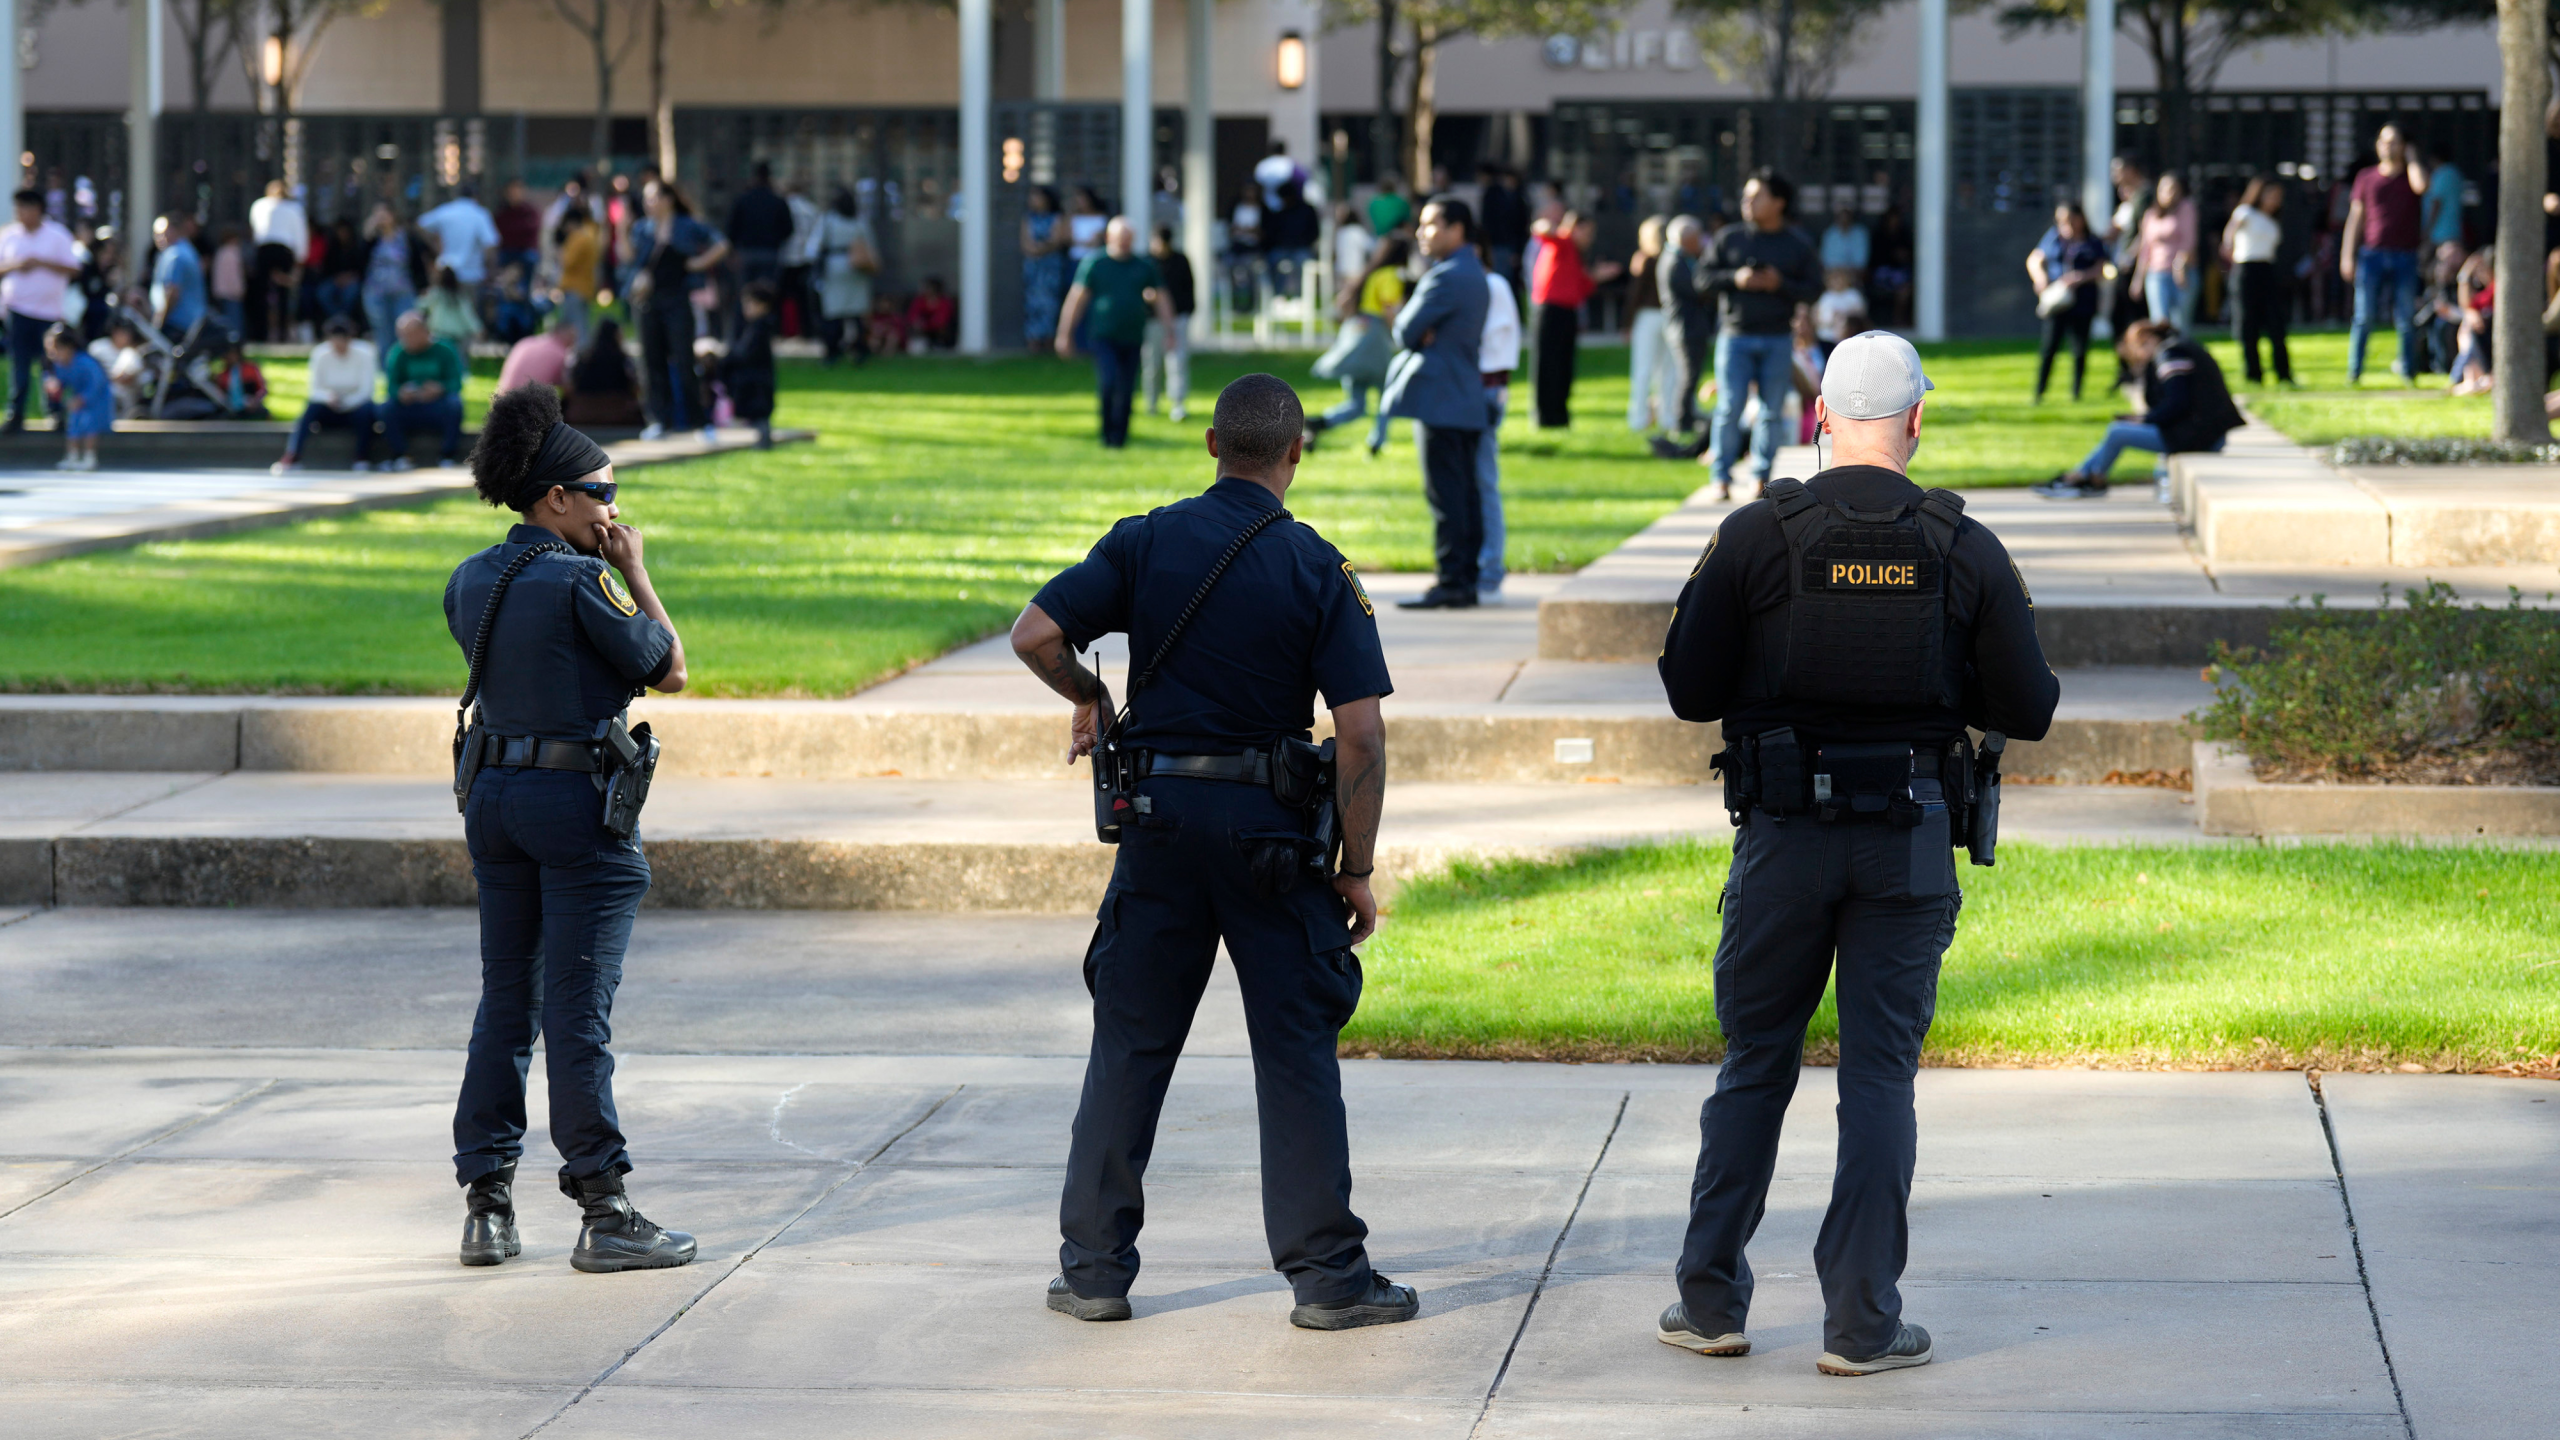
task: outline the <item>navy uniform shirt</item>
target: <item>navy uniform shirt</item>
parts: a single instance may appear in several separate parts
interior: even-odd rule
[[[1333,707],[1392,692],[1370,601],[1351,566],[1331,544],[1305,524],[1282,520],[1256,536],[1236,558],[1185,629],[1154,681],[1134,698],[1126,742],[1170,753],[1233,754],[1290,736],[1309,738],[1317,692]],[[1144,667],[1217,560],[1247,525],[1281,507],[1271,492],[1253,481],[1223,477],[1201,495],[1119,522],[1081,562],[1053,578],[1033,599],[1080,652],[1105,633],[1129,634],[1133,667]]]
[[[598,556],[554,553],[537,557],[518,573],[503,598],[485,655],[478,705],[488,730],[493,734],[583,741],[597,739],[638,690],[665,677],[673,656],[673,634],[639,609],[619,574]],[[467,558],[450,577],[443,601],[449,629],[467,661],[492,585],[525,547],[558,538],[542,528],[518,523],[502,543]]]
[[[1763,499],[1738,508],[1722,523],[1680,596],[1658,666],[1672,709],[1686,721],[1722,720],[1728,738],[1790,726],[1809,739],[1846,743],[1941,743],[1970,725],[2027,741],[2045,736],[2058,700],[2059,682],[2046,665],[2034,629],[2032,603],[2021,577],[1997,537],[1970,517],[1959,526],[1945,569],[1946,644],[1964,664],[1958,707],[1868,707],[1788,699],[1774,694],[1784,657],[1784,627],[1763,623],[1791,601],[1785,535],[1771,503]],[[1921,488],[1891,468],[1857,465],[1825,470],[1806,483],[1817,500],[1877,512],[1917,504]]]

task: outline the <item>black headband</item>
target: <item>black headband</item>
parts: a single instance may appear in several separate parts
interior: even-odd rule
[[[612,462],[606,450],[586,435],[564,423],[553,423],[528,468],[521,492],[525,506],[536,503],[555,486],[568,485],[606,467]]]

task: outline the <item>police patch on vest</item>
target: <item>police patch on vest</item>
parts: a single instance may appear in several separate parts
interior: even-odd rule
[[[1365,614],[1374,617],[1374,606],[1351,562],[1345,560],[1340,567]]]
[[[1916,533],[1887,531],[1882,535],[1868,535],[1834,529],[1823,538],[1833,543],[1815,543],[1803,557],[1805,589],[1826,591],[1936,593],[1941,563]]]
[[[599,585],[608,602],[618,611],[628,617],[638,615],[639,608],[619,574],[610,568],[606,568],[599,574]]]
[[[1881,589],[1916,589],[1920,586],[1918,562],[1894,562],[1886,563],[1833,560],[1827,562],[1826,588]]]

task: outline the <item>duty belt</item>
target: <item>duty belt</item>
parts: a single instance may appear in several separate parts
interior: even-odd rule
[[[489,767],[517,767],[597,773],[602,767],[594,744],[553,740],[530,736],[506,736],[490,735],[482,764]]]
[[[1138,776],[1176,776],[1269,786],[1272,777],[1270,753],[1266,750],[1256,750],[1237,755],[1141,753],[1138,769]]]

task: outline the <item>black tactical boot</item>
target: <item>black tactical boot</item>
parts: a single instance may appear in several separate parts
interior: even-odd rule
[[[573,1268],[586,1273],[608,1273],[634,1269],[669,1268],[689,1264],[696,1256],[696,1242],[690,1234],[662,1229],[642,1216],[629,1201],[619,1172],[576,1179],[563,1175],[560,1182],[563,1193],[580,1202],[585,1220],[572,1259]]]
[[[466,1195],[468,1213],[460,1247],[460,1262],[466,1266],[494,1266],[522,1252],[510,1190],[516,1167],[511,1164],[471,1182]]]

